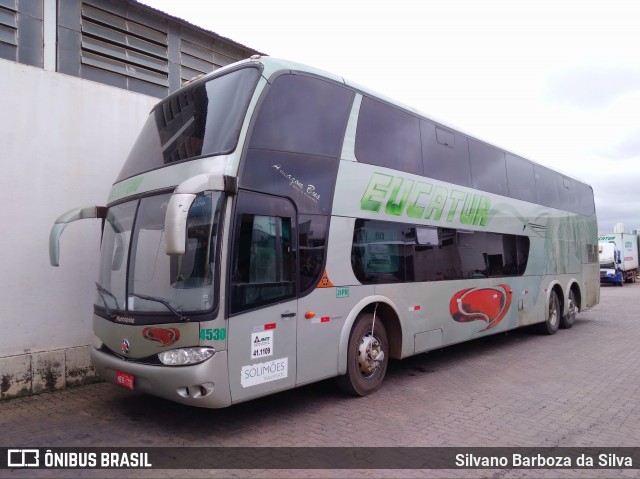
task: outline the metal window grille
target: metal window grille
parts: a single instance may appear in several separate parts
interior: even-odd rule
[[[0,0],[0,58],[16,61],[17,55],[18,40],[17,35],[18,30],[17,23],[17,16],[18,14],[15,0]]]
[[[235,47],[227,43],[223,40],[202,34],[194,30],[183,28],[180,37],[180,75],[182,84],[201,74],[205,74],[244,58],[251,56],[255,52]]]
[[[167,33],[147,26],[117,14],[83,3],[81,14],[81,64],[163,87],[169,87],[168,46]]]

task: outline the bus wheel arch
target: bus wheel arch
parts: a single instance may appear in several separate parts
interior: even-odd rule
[[[353,325],[350,335],[347,354],[347,370],[345,375],[338,376],[337,381],[340,388],[347,393],[356,396],[366,396],[376,391],[381,386],[385,376],[389,359],[389,344],[385,326],[376,312],[376,316],[368,311],[359,314]]]
[[[373,314],[375,309],[376,318],[381,320],[385,327],[388,339],[389,347],[389,357],[396,359],[401,359],[402,339],[402,332],[397,310],[388,303],[378,302],[376,307],[376,303],[373,303],[366,307],[363,311]]]
[[[376,322],[380,321],[384,326],[388,341],[388,356],[397,359],[401,358],[402,340],[402,330],[398,311],[394,304],[387,298],[382,296],[367,297],[355,305],[347,317],[342,329],[338,352],[338,375],[345,375],[347,372],[347,361],[349,341],[356,322],[360,316],[367,314],[376,315]]]
[[[563,308],[564,313],[561,318],[560,325],[561,328],[568,329],[572,327],[575,322],[577,314],[581,309],[582,300],[581,295],[580,288],[577,282],[574,281],[569,287],[566,304],[566,308]]]

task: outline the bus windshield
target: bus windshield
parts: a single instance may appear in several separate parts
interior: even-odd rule
[[[215,294],[217,278],[216,273],[219,220],[223,194],[219,192],[207,192],[196,197],[189,211],[187,222],[186,254],[182,256],[167,256],[164,250],[164,221],[170,193],[145,197],[110,207],[105,222],[101,253],[100,273],[97,288],[96,305],[110,314],[115,311],[168,313],[172,320],[186,312],[206,311],[216,306]]]
[[[204,156],[210,156],[230,153],[236,148],[241,125],[260,74],[259,68],[249,67],[232,71],[213,78],[203,83],[197,83],[178,92],[156,106],[147,120],[123,167],[116,182],[120,181],[138,174],[177,162]]]

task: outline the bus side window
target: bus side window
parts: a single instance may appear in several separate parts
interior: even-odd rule
[[[300,285],[299,295],[303,295],[313,290],[318,283],[323,270],[326,253],[328,226],[328,217],[321,215],[303,215],[299,215],[298,230],[299,279]]]
[[[362,101],[357,128],[355,148],[355,154],[358,161],[370,164],[392,168],[415,174],[423,174],[419,119],[416,117],[396,108],[364,96]]]
[[[508,195],[507,177],[504,152],[494,147],[482,142],[468,138],[472,183],[473,187],[485,191],[505,196]]]
[[[458,132],[450,131],[425,120],[420,120],[420,125],[424,170],[425,176],[464,186],[472,186],[468,141],[466,137]]]
[[[562,209],[563,205],[561,205],[558,181],[558,174],[554,171],[536,164],[534,167],[536,188],[537,192],[537,199],[538,203],[554,208]]]
[[[284,74],[276,78],[260,108],[250,140],[249,148],[315,155],[338,159],[340,153],[345,130],[354,95],[354,92],[336,83],[306,75]]]
[[[510,197],[521,200],[531,202],[536,202],[536,191],[534,173],[534,165],[527,160],[510,154],[505,154],[508,188]]]

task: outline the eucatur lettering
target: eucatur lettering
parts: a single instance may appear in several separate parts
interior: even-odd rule
[[[483,195],[455,190],[449,191],[444,187],[405,178],[378,173],[374,173],[361,200],[361,209],[378,213],[382,211],[389,215],[399,216],[404,215],[411,218],[421,218],[442,221],[451,222],[456,218],[463,224],[481,226],[485,226],[491,203],[490,198]]]

